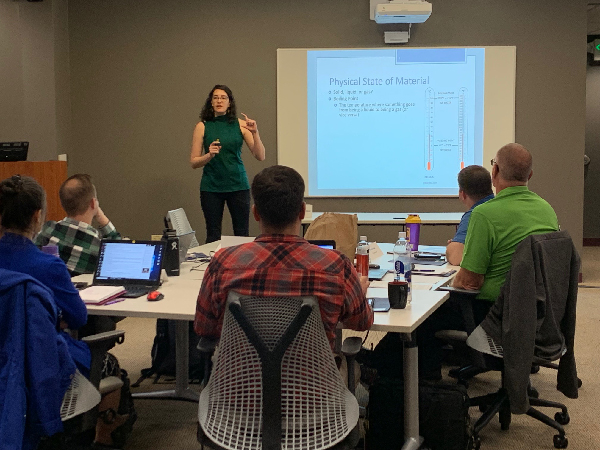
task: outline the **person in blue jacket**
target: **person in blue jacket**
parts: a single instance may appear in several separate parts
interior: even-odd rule
[[[51,293],[48,288],[28,275],[12,271],[0,269],[0,450],[32,450],[36,448],[42,436],[51,436],[63,430],[60,412],[63,397],[69,386],[76,368],[62,335],[56,332],[58,321],[58,312]]]
[[[87,323],[87,312],[86,307],[73,285],[66,265],[60,258],[44,253],[38,249],[32,241],[44,222],[46,203],[44,190],[34,179],[26,176],[15,175],[0,182],[0,254],[0,268],[22,273],[29,275],[43,284],[52,292],[59,315],[61,329],[76,330]],[[89,348],[85,343],[72,339],[67,333],[63,333],[72,357],[81,373],[88,377],[91,358]]]

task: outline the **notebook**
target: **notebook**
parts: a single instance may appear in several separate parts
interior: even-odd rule
[[[374,280],[382,280],[383,277],[388,273],[388,269],[369,269],[368,276],[369,280],[373,281]]]
[[[91,286],[80,291],[80,296],[85,304],[98,305],[102,305],[118,297],[125,292],[125,288],[122,286]]]
[[[116,240],[102,240],[100,247],[97,267],[94,275],[93,286],[123,286],[127,291],[122,297],[138,297],[144,295],[160,286],[160,278],[165,250],[165,241],[138,241]]]

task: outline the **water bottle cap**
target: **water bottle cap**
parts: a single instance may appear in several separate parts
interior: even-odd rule
[[[358,240],[363,241],[367,241],[367,237],[365,236],[360,236],[360,239]]]
[[[399,239],[402,238],[406,238],[406,232],[402,232],[402,231],[398,233],[398,237]]]

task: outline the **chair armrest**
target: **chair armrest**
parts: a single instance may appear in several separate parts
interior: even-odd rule
[[[345,339],[342,345],[341,351],[343,355],[347,357],[352,356],[356,356],[360,350],[362,346],[362,338],[358,336],[350,337]]]
[[[124,337],[125,331],[121,330],[113,330],[84,337],[80,340],[85,343],[89,346],[93,346],[108,342],[112,343],[111,347],[116,344],[120,344],[124,341]]]
[[[93,335],[82,338],[81,341],[87,344],[91,353],[91,362],[89,379],[94,386],[98,388],[100,384],[101,375],[104,362],[105,354],[118,343],[121,344],[124,340],[125,331],[121,330],[114,330]]]
[[[354,395],[356,387],[355,372],[356,365],[355,364],[355,358],[362,346],[362,338],[358,336],[353,336],[345,339],[342,345],[341,352],[345,356],[347,364],[348,386],[349,391]]]
[[[219,338],[218,338],[201,337],[197,345],[197,348],[200,352],[204,353],[208,353],[210,354],[214,353],[215,349],[218,344],[219,340]]]
[[[436,290],[443,291],[447,291],[453,293],[468,295],[469,296],[473,295],[478,295],[480,292],[480,290],[471,290],[453,287],[454,286],[439,286]]]

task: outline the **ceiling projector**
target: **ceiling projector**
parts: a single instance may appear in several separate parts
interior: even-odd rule
[[[377,4],[374,8],[374,21],[379,24],[400,23],[423,23],[430,17],[432,10],[432,4],[424,0],[400,0]]]

